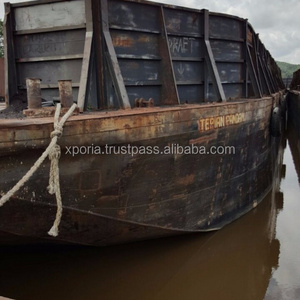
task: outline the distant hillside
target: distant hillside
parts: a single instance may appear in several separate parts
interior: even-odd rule
[[[277,64],[281,70],[282,74],[282,78],[291,78],[293,77],[293,73],[299,69],[300,69],[300,64],[291,64],[289,63],[276,61]]]

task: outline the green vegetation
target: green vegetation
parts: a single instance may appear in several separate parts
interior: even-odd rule
[[[282,78],[291,78],[293,77],[293,73],[299,69],[300,69],[300,64],[291,64],[289,63],[276,61],[277,64],[281,70],[282,74]]]
[[[4,51],[3,36],[3,22],[0,18],[0,57],[3,57],[4,55]]]

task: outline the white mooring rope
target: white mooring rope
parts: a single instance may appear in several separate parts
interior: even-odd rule
[[[56,194],[57,208],[56,218],[51,229],[49,230],[48,234],[54,236],[58,236],[58,227],[61,219],[62,213],[62,205],[60,189],[59,180],[59,169],[58,162],[61,154],[60,147],[57,143],[58,138],[62,135],[63,127],[67,119],[71,116],[77,105],[74,103],[70,108],[66,114],[58,121],[61,109],[61,104],[59,103],[56,108],[54,119],[54,130],[51,134],[51,141],[46,149],[39,158],[30,169],[14,187],[1,197],[0,202],[0,207],[4,205],[30,178],[40,166],[48,155],[51,162],[50,169],[48,190],[50,194]]]

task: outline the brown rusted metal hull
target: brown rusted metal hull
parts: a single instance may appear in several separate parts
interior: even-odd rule
[[[298,177],[299,183],[300,181],[300,122],[299,118],[300,110],[300,92],[297,90],[293,90],[289,92],[288,97],[288,119],[289,131],[288,129],[289,137],[289,143],[294,162]],[[299,79],[299,71],[297,72]]]
[[[76,243],[99,245],[105,245],[190,232],[216,230],[233,221],[257,205],[271,188],[276,152],[276,139],[270,136],[270,120],[272,110],[280,98],[278,96],[259,99],[210,105],[189,105],[170,108],[143,108],[130,111],[87,114],[71,117],[65,126],[64,135],[58,142],[62,147],[62,156],[60,160],[60,174],[61,190],[64,208],[58,239]],[[2,194],[9,190],[33,164],[47,145],[53,125],[51,119],[33,119],[31,120],[5,120],[1,122],[0,159],[1,178],[0,183],[0,190]],[[54,197],[47,192],[49,169],[49,163],[45,162],[27,183],[10,201],[0,208],[0,230],[27,236],[45,237],[55,217],[56,206]],[[181,153],[180,146],[190,150],[194,147],[205,147],[207,152],[214,146],[234,146],[235,154],[203,154]],[[159,149],[160,153],[127,155],[128,145],[142,149]],[[163,153],[168,145],[170,153]],[[99,155],[100,147],[102,151],[111,151]],[[77,146],[81,153],[74,154]]]
[[[65,126],[63,137],[58,140],[63,150],[60,162],[60,181],[63,204],[63,217],[58,238],[75,243],[102,245],[182,233],[215,230],[231,222],[257,205],[270,188],[276,152],[275,140],[269,133],[278,136],[280,131],[278,110],[273,111],[283,97],[280,91],[284,88],[279,68],[247,20],[233,16],[139,0],[89,0],[67,1],[54,0],[12,4],[5,3],[5,54],[6,101],[9,106],[0,116],[0,193],[5,194],[25,174],[49,143],[53,122],[53,107],[38,108],[59,101],[66,109],[74,101],[84,114],[71,117]],[[49,163],[45,162],[20,191],[0,209],[0,230],[30,236],[45,237],[55,215],[55,198],[47,192],[49,169]],[[31,105],[30,91],[25,91],[27,78],[41,78],[38,105]],[[9,117],[12,106],[20,108],[20,101],[27,117],[22,120],[2,119]],[[69,88],[61,86],[62,80],[69,80]],[[46,118],[29,119],[42,115]]]
[[[293,90],[289,92],[288,97],[288,114],[290,123],[292,124],[296,131],[298,135],[299,138],[300,136],[300,122],[299,118],[300,108],[300,92],[296,90]]]

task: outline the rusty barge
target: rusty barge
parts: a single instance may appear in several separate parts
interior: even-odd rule
[[[281,109],[285,100],[280,70],[247,20],[233,16],[139,0],[102,0],[48,1],[43,0],[15,4],[5,3],[5,95],[7,110],[18,100],[25,103],[24,118],[19,119],[3,112],[0,121],[0,192],[2,196],[0,211],[0,231],[18,235],[51,239],[81,244],[106,245],[186,233],[216,230],[233,221],[257,206],[271,188],[280,131]],[[55,218],[57,208],[55,197],[47,192],[50,164],[46,159],[27,182],[4,203],[3,199],[41,155],[52,139],[54,107],[42,107],[60,101],[67,111],[69,106],[60,89],[63,79],[71,85],[71,95],[80,113],[69,118],[58,141],[61,148],[59,164],[59,179],[62,204],[62,212],[58,237],[50,237],[47,233]],[[27,90],[28,104],[22,97]],[[34,83],[33,92],[28,82]]]
[[[295,166],[298,176],[299,184],[300,182],[300,121],[299,117],[300,109],[300,69],[294,72],[292,80],[289,88],[290,88],[289,92],[287,96],[288,118],[289,131],[288,132],[289,144],[293,158]]]

